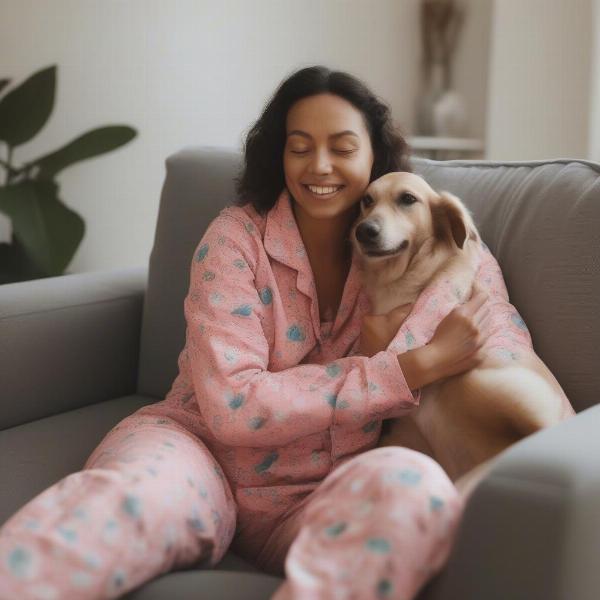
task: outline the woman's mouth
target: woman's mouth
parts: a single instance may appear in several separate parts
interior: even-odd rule
[[[334,185],[324,186],[310,185],[302,184],[304,188],[308,190],[312,195],[321,198],[328,198],[332,197],[346,186],[340,185]]]

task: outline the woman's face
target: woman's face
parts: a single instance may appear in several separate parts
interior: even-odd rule
[[[370,138],[362,113],[346,100],[333,94],[323,93],[298,100],[288,111],[286,122],[286,141],[283,160],[286,186],[296,203],[295,209],[304,212],[307,217],[322,219],[335,218],[345,213],[359,201],[368,185],[374,158]]]

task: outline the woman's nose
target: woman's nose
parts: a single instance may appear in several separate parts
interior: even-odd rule
[[[313,156],[313,159],[311,163],[311,168],[314,173],[325,174],[332,172],[332,166],[330,156],[328,151],[324,150],[316,150]]]

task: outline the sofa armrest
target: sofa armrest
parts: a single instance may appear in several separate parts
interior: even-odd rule
[[[135,392],[136,387],[142,310],[147,278],[147,266],[126,269],[76,274],[8,284],[0,286],[0,430],[30,421]]]
[[[418,600],[436,600],[456,598],[472,598],[524,600],[590,600],[597,598],[600,590],[600,569],[596,563],[600,544],[600,406],[596,405],[557,425],[529,437],[505,451],[494,460],[490,473],[483,479],[469,500],[448,565],[427,587]]]

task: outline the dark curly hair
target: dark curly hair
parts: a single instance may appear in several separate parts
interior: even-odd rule
[[[404,138],[393,124],[389,107],[375,96],[363,82],[346,72],[330,70],[322,65],[300,69],[282,82],[247,135],[244,148],[244,163],[240,174],[236,179],[237,205],[252,204],[259,213],[264,214],[272,208],[285,185],[283,154],[286,141],[286,120],[288,111],[294,103],[303,98],[322,93],[331,93],[348,101],[363,114],[373,149],[374,159],[370,182],[386,173],[394,171],[411,171],[409,160],[409,148]]]

